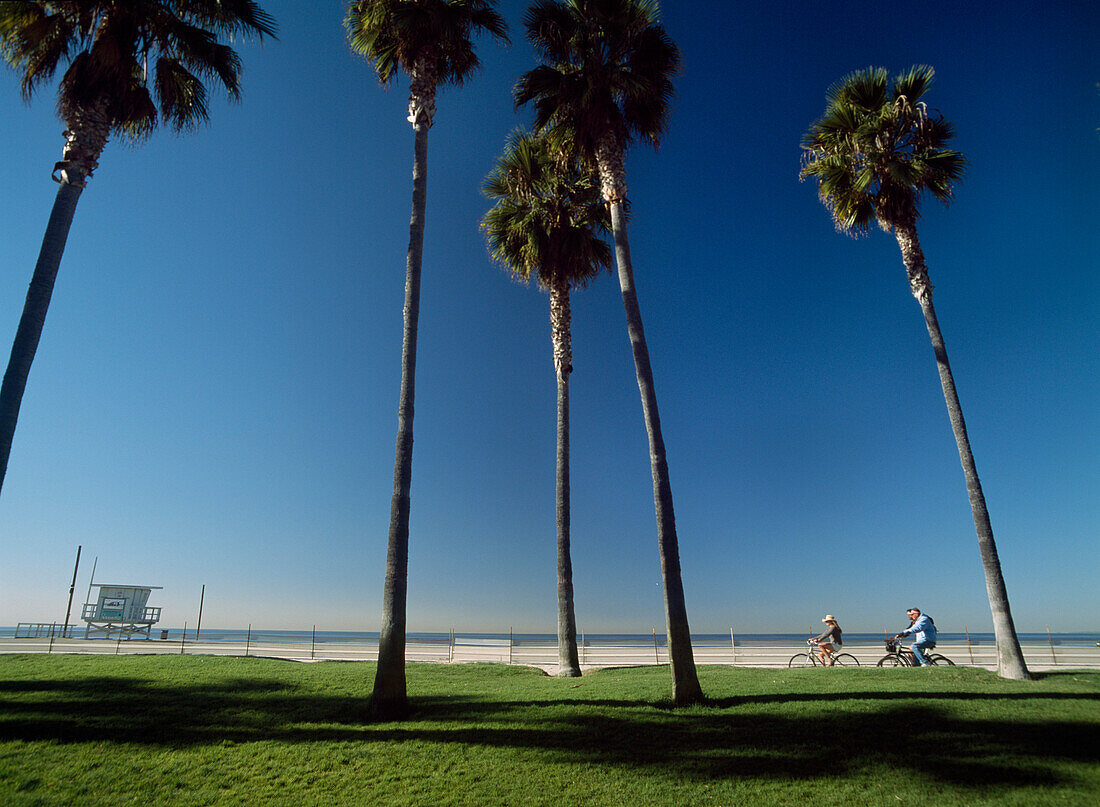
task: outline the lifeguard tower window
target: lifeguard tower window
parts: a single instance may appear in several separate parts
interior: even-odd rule
[[[142,586],[94,584],[99,590],[97,601],[83,604],[82,620],[86,622],[85,638],[123,638],[130,639],[137,636],[149,639],[152,626],[160,620],[161,608],[147,606],[151,590],[163,588],[156,586]]]

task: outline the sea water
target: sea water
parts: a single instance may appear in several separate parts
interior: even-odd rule
[[[377,645],[380,635],[375,631],[288,630],[203,628],[197,638],[203,642],[227,642],[302,643],[364,645]],[[536,646],[557,645],[556,633],[456,632],[409,632],[406,637],[408,644],[445,645],[453,640],[455,645],[494,646]],[[587,646],[611,647],[668,646],[665,633],[579,633],[577,638]],[[1018,633],[1019,642],[1026,646],[1051,644],[1060,647],[1095,647],[1100,641],[1100,633]],[[736,647],[766,647],[799,645],[805,643],[809,634],[769,633],[733,633],[732,641]],[[954,633],[939,631],[938,643],[942,645],[959,645],[969,643],[974,646],[991,646],[995,644],[993,633]],[[845,647],[879,646],[887,637],[883,633],[844,633]],[[714,634],[692,634],[693,647],[731,647],[731,636],[729,632]],[[194,628],[188,628],[185,637],[183,629],[155,626],[150,636],[157,641],[167,630],[167,641],[196,640]],[[0,626],[0,639],[14,637],[16,628],[12,626]],[[74,637],[82,637],[84,625],[77,623],[71,627]]]

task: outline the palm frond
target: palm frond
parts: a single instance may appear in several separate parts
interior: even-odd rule
[[[60,63],[68,57],[76,42],[77,32],[69,18],[62,14],[49,14],[41,3],[31,2],[0,2],[0,54],[12,67],[21,72],[21,93],[28,101],[37,87],[51,79]]]
[[[909,104],[914,106],[918,104],[933,82],[934,70],[931,66],[916,65],[911,67],[904,73],[900,75],[894,80],[893,93],[895,99],[906,99]]]
[[[570,57],[572,40],[577,36],[576,26],[577,16],[567,5],[555,0],[534,0],[525,12],[524,23],[528,39],[534,48],[537,56],[551,63],[566,62]]]
[[[156,62],[155,77],[155,86],[157,95],[161,103],[161,113],[166,122],[170,122],[178,131],[208,120],[209,114],[205,88],[200,79],[187,70],[178,59],[162,58]]]
[[[846,106],[867,111],[881,108],[887,101],[888,73],[885,68],[870,67],[849,74],[828,89],[826,96],[830,106]]]
[[[277,27],[275,19],[261,8],[254,0],[176,0],[175,5],[179,16],[201,27],[218,33],[239,35],[246,37],[255,36],[262,39],[265,35],[276,39]]]

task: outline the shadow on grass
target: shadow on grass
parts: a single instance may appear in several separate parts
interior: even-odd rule
[[[482,695],[420,696],[410,719],[401,723],[366,723],[368,698],[328,693],[285,681],[257,677],[181,686],[134,678],[105,676],[70,680],[0,681],[0,741],[158,745],[168,748],[250,742],[305,743],[406,743],[491,749],[515,749],[544,756],[546,762],[611,765],[702,781],[737,777],[820,780],[877,771],[918,768],[928,782],[964,786],[1056,785],[1066,781],[1065,763],[1096,764],[1096,724],[1085,719],[959,718],[954,702],[1027,698],[1032,701],[1095,700],[1097,695],[1064,693],[852,692],[822,696],[797,693],[725,698],[700,709],[674,710],[646,700],[558,698],[505,701]]]
[[[730,708],[744,705],[786,703],[819,703],[824,699],[834,702],[843,701],[880,701],[917,700],[933,702],[938,701],[965,701],[969,702],[986,701],[1055,701],[1059,700],[1078,701],[1100,701],[1100,693],[1094,694],[1055,692],[1056,693],[1007,692],[982,693],[911,689],[904,692],[858,691],[830,692],[826,695],[815,693],[785,693],[750,695],[711,699],[709,705],[720,708]]]

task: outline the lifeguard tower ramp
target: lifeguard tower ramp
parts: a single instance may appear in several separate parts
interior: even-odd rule
[[[130,639],[136,636],[149,639],[152,626],[160,620],[161,608],[146,606],[152,590],[163,588],[158,586],[144,586],[93,584],[99,589],[97,602],[84,603],[82,617],[86,624],[85,638],[123,638]]]

